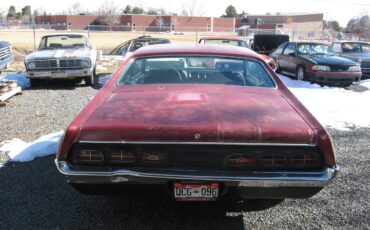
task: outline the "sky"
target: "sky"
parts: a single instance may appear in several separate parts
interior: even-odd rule
[[[234,5],[238,13],[245,12],[251,14],[265,14],[268,12],[274,15],[276,12],[283,13],[324,13],[325,20],[336,20],[340,22],[341,26],[345,26],[350,19],[361,16],[366,14],[370,15],[370,0],[277,0],[253,0],[191,0],[129,0],[91,0],[87,1],[69,0],[58,1],[42,0],[1,0],[1,4],[0,8],[6,11],[10,5],[14,5],[19,12],[24,5],[31,5],[32,9],[41,8],[45,9],[49,13],[59,13],[71,7],[74,3],[79,2],[85,8],[91,11],[95,10],[102,5],[104,1],[115,1],[119,9],[123,9],[127,4],[141,6],[145,8],[153,7],[154,8],[163,8],[168,11],[176,13],[181,13],[184,5],[188,2],[196,2],[196,11],[204,16],[220,16],[224,14],[225,10],[228,5]]]

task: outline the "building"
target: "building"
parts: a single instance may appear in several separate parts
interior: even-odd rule
[[[186,32],[193,32],[197,31],[202,32],[235,32],[235,23],[236,19],[232,18],[202,17],[182,16],[170,15],[172,16],[150,15],[124,15],[113,17],[109,19],[107,17],[86,15],[53,15],[51,16],[36,16],[36,24],[43,25],[49,25],[50,28],[55,29],[88,30],[86,29],[95,30],[104,30],[127,31],[163,31]]]
[[[314,39],[321,38],[323,34],[323,19],[324,15],[321,13],[304,13],[300,14],[296,13],[295,14],[290,14],[263,15],[244,15],[243,17],[236,20],[236,27],[239,28],[243,26],[247,26],[252,29],[277,30],[282,31],[285,33],[289,33],[294,37],[301,39]]]

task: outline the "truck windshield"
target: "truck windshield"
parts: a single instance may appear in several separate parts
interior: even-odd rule
[[[39,49],[72,49],[83,48],[87,46],[87,42],[85,37],[81,35],[53,35],[51,36],[47,36],[43,37],[40,43]]]
[[[229,85],[243,86],[266,87],[275,87],[274,83],[271,77],[261,63],[255,60],[225,57],[191,56],[173,56],[169,57],[151,57],[139,58],[132,61],[130,65],[117,81],[117,86],[130,85],[157,84],[206,84]]]

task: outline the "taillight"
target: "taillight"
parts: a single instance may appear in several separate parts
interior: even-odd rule
[[[311,153],[302,153],[294,155],[294,156],[292,160],[292,164],[296,166],[314,166],[318,164],[318,159],[315,154]]]
[[[255,166],[256,162],[255,163],[255,159],[253,155],[233,155],[229,157],[228,161],[228,165],[234,167],[250,167]]]
[[[136,157],[135,156],[132,152],[126,151],[115,151],[110,154],[110,161],[118,163],[132,163],[136,161]]]
[[[104,161],[104,157],[103,153],[97,150],[81,150],[77,155],[77,161],[82,162],[90,163],[94,163],[103,162]]]
[[[268,167],[284,166],[286,162],[286,159],[284,155],[282,154],[278,154],[272,153],[274,154],[267,154],[262,157],[262,162],[263,166]]]
[[[165,154],[161,153],[152,152],[154,153],[143,153],[141,157],[141,161],[145,163],[164,163],[168,160]]]

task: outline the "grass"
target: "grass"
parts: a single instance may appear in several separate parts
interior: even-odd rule
[[[65,33],[65,31],[45,30],[36,30],[35,35],[32,30],[0,30],[0,40],[10,41],[12,45],[16,50],[23,51],[26,53],[32,52],[35,44],[37,48],[42,36],[53,33]],[[143,33],[127,32],[89,32],[90,42],[94,45],[99,49],[106,51],[111,50],[120,44],[130,39],[138,37],[143,35]],[[158,37],[170,39],[174,43],[190,42],[195,43],[196,41],[196,35],[176,35],[163,33],[163,34],[154,33],[154,34],[147,33],[144,35],[149,35],[153,37]]]

